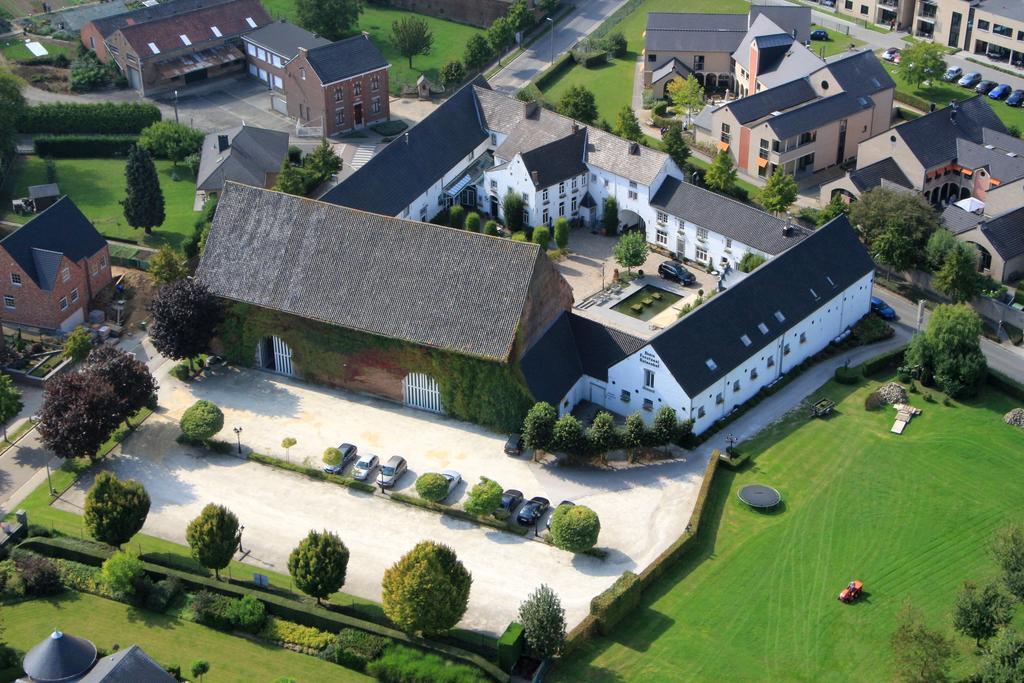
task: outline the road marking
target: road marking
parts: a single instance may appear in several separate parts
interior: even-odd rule
[[[359,145],[352,160],[351,165],[352,170],[357,170],[367,163],[374,155],[376,145],[362,144],[364,145]]]

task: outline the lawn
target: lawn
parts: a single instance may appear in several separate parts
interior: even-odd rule
[[[912,393],[910,402],[924,409],[900,437],[889,433],[896,411],[865,412],[863,399],[879,382],[850,387],[830,382],[809,398],[830,397],[838,402],[836,414],[828,420],[808,420],[805,405],[738,449],[754,456],[753,464],[736,473],[722,469],[715,477],[697,547],[647,594],[639,607],[609,637],[592,640],[557,666],[555,681],[694,680],[879,681],[892,679],[890,638],[899,609],[908,598],[922,611],[928,624],[953,636],[959,653],[953,679],[960,679],[976,666],[972,640],[953,633],[949,614],[963,580],[990,581],[997,571],[985,548],[994,530],[1018,516],[1024,487],[1024,431],[1003,424],[1002,415],[1018,403],[988,388],[975,400],[943,406]],[[743,506],[735,496],[740,486],[756,482],[774,486],[783,494],[783,510],[761,515]],[[864,581],[867,599],[853,605],[841,605],[835,596],[852,578]]]
[[[168,244],[180,250],[192,233],[197,215],[192,209],[195,191],[195,185],[188,170],[184,167],[179,168],[180,181],[172,180],[172,163],[157,159],[156,164],[160,177],[160,184],[164,194],[166,218],[164,224],[149,235],[126,224],[120,202],[125,195],[124,159],[56,159],[57,179],[62,193],[67,194],[106,238],[135,240],[150,246]],[[28,186],[47,182],[45,166],[41,158],[33,156],[19,158],[11,188],[11,197],[26,196]],[[23,223],[32,217],[15,215],[9,211],[10,204],[6,204],[7,215],[0,216],[5,220]]]
[[[857,38],[832,29],[825,28],[812,23],[811,30],[822,29],[828,33],[829,41],[812,41],[809,49],[816,54],[823,55],[820,51],[824,47],[823,57],[829,57],[844,52],[853,47],[858,47],[864,45],[864,41]]]
[[[0,52],[6,60],[10,62],[31,59],[35,57],[28,49],[25,45],[24,39],[18,38],[13,38],[9,39],[5,39],[0,47]],[[72,48],[65,44],[45,40],[45,39],[38,40],[47,50],[49,55],[54,56],[61,54],[71,57]]]
[[[304,655],[264,643],[257,643],[172,617],[143,610],[88,594],[67,592],[47,599],[37,599],[3,607],[5,641],[11,646],[25,652],[41,641],[57,628],[69,634],[90,639],[98,648],[110,651],[114,643],[122,647],[137,644],[161,665],[178,664],[186,675],[191,661],[205,658],[210,664],[210,681],[270,681],[287,676],[300,681],[369,681],[369,677],[312,656]]]
[[[402,85],[414,85],[420,74],[425,74],[434,84],[439,85],[439,72],[445,61],[462,59],[469,37],[483,31],[475,27],[424,15],[416,15],[427,23],[433,35],[433,45],[429,54],[413,57],[413,68],[409,68],[408,59],[400,55],[390,39],[392,23],[412,12],[366,3],[354,33],[365,31],[369,34],[391,65],[389,81],[391,94],[398,94]],[[273,17],[297,21],[294,0],[266,0],[262,3]]]

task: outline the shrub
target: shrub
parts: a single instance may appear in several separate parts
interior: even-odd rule
[[[867,315],[855,324],[852,329],[852,336],[861,344],[869,344],[881,340],[891,338],[894,334],[895,330],[882,319],[872,315]]]
[[[157,106],[149,103],[123,103],[102,102],[98,103],[50,103],[37,105],[26,108],[19,120],[17,128],[20,133],[46,133],[63,135],[80,133],[89,134],[137,134],[153,123],[161,120],[161,112]]]
[[[465,221],[465,209],[460,205],[454,205],[449,210],[449,225],[454,228],[462,229]]]
[[[430,681],[432,683],[486,683],[489,679],[479,670],[469,665],[453,664],[434,654],[427,654],[411,648],[397,645],[388,649],[381,658],[367,665],[367,673],[386,683],[409,683]]]
[[[547,249],[550,243],[550,231],[548,227],[543,225],[534,228],[532,238],[534,243],[538,244],[542,249]]]
[[[41,156],[63,158],[93,158],[126,157],[130,148],[136,144],[138,136],[128,134],[108,135],[84,134],[76,134],[54,135],[36,135],[33,141],[35,154]]]
[[[748,273],[756,268],[766,262],[765,256],[752,252],[747,252],[741,259],[738,267],[741,272]]]
[[[189,408],[185,411],[180,420],[180,426],[182,431],[187,437],[196,441],[204,441],[212,437],[222,429],[224,424],[224,417],[222,411],[212,402],[204,400],[198,400]]]
[[[466,217],[464,226],[467,231],[478,233],[481,229],[481,220],[480,215],[476,212],[470,212]]]
[[[550,527],[551,539],[555,546],[568,552],[579,553],[589,551],[596,544],[600,530],[600,522],[597,514],[588,507],[580,505],[558,507],[552,515]]]
[[[292,645],[315,651],[322,651],[333,641],[333,634],[311,627],[305,626],[272,616],[268,616],[258,634],[261,639],[276,643]]]
[[[624,35],[621,31],[614,31],[603,38],[602,43],[606,50],[615,57],[621,57],[626,53],[627,47],[627,41]]]
[[[597,619],[599,632],[603,635],[607,635],[618,622],[627,614],[633,611],[639,603],[642,586],[637,575],[629,571],[625,571],[614,584],[591,600],[590,612]]]
[[[50,559],[34,554],[26,554],[17,558],[15,562],[18,573],[23,581],[25,593],[29,595],[39,596],[52,594],[63,590],[57,565]]]
[[[502,488],[497,482],[481,476],[480,482],[470,489],[467,500],[464,506],[465,510],[472,515],[481,516],[493,513],[498,509],[502,498]]]
[[[483,233],[487,235],[496,236],[498,235],[498,226],[497,221],[493,220],[489,220],[485,222],[483,229]]]
[[[555,221],[553,232],[554,238],[556,245],[559,249],[566,249],[569,242],[569,222],[563,215]]]
[[[396,563],[386,570],[382,582],[382,604],[385,615],[402,630],[411,633],[421,633],[428,635],[446,632],[455,626],[465,613],[473,578],[450,547],[430,541],[424,541],[419,543]]]
[[[237,600],[233,600],[230,610],[231,621],[234,626],[250,633],[258,633],[266,620],[266,609],[264,603],[252,595],[246,595]]]
[[[322,655],[324,659],[358,671],[364,671],[368,662],[378,659],[393,642],[387,638],[355,629],[343,628],[331,641],[324,650]]]
[[[137,581],[144,575],[143,564],[139,559],[124,552],[116,552],[102,564],[101,577],[104,586],[114,595],[127,597],[134,595]]]
[[[204,590],[200,590],[190,596],[189,610],[194,621],[220,630],[230,630],[233,625],[233,617],[235,600],[229,597]]]
[[[173,577],[158,582],[153,585],[146,598],[145,605],[146,609],[159,613],[163,613],[174,601],[182,593],[182,587],[181,582],[177,579]]]
[[[425,473],[418,478],[415,485],[418,494],[423,498],[429,501],[436,502],[440,501],[447,497],[448,493],[448,483],[444,476],[438,473]]]
[[[554,426],[558,418],[557,409],[545,402],[538,402],[530,408],[524,420],[522,431],[524,447],[537,450],[548,450],[551,446]]]
[[[865,409],[869,411],[873,411],[881,409],[886,405],[886,401],[878,391],[874,391],[865,398]]]
[[[856,384],[860,379],[861,377],[859,372],[848,367],[842,366],[835,369],[835,380],[841,384],[850,385]]]

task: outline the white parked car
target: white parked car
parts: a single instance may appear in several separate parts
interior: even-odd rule
[[[441,471],[441,474],[446,480],[448,484],[448,495],[451,495],[454,489],[458,486],[461,481],[461,475],[457,471],[449,469]]]
[[[895,62],[900,52],[899,48],[894,47],[890,47],[885,50],[881,55],[882,59],[891,62]]]
[[[364,454],[359,459],[354,466],[351,474],[354,479],[362,481],[372,478],[372,474],[379,464],[379,460],[378,456],[370,454]]]

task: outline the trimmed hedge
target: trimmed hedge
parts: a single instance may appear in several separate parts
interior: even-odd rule
[[[613,585],[592,599],[590,609],[597,621],[597,630],[603,635],[608,635],[619,621],[637,607],[641,597],[643,587],[638,576],[630,571],[626,571],[616,580]]]
[[[985,380],[987,384],[1017,400],[1024,401],[1024,386],[1007,376],[995,370],[989,368]]]
[[[299,473],[317,479],[344,486],[369,493],[373,493],[377,490],[374,485],[339,475],[328,473],[322,470],[288,462],[269,456],[254,452],[248,454],[249,460],[270,466]]]
[[[857,369],[853,369],[843,366],[836,368],[834,375],[835,380],[841,384],[850,385],[858,383],[862,379],[862,374]]]
[[[905,346],[892,351],[881,354],[865,362],[860,366],[862,374],[866,377],[889,370],[893,370],[902,365],[905,351]]]
[[[537,76],[532,83],[539,91],[544,91],[555,80],[574,66],[575,62],[573,55],[568,52],[556,58],[554,62]]]
[[[387,496],[391,499],[398,502],[439,512],[456,518],[524,536],[528,533],[529,529],[513,523],[507,522],[486,516],[478,517],[471,514],[462,509],[432,502],[416,496],[411,496],[396,492],[392,492]]]
[[[156,105],[145,103],[121,103],[104,102],[100,103],[49,103],[28,107],[18,121],[17,130],[22,133],[79,134],[137,134],[150,125],[161,120],[161,112]]]
[[[523,626],[516,622],[512,622],[508,626],[498,641],[498,666],[505,671],[510,671],[519,659],[523,651],[525,642],[525,630]]]
[[[894,94],[894,99],[899,102],[902,102],[910,106],[925,112],[928,111],[932,103],[926,99],[906,92],[902,92],[897,89]]]
[[[127,134],[109,135],[70,134],[66,135],[39,135],[34,138],[34,153],[39,156],[65,158],[96,158],[125,157],[132,146],[137,143],[138,136]]]

